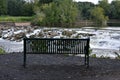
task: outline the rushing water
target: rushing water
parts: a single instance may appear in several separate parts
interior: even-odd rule
[[[99,57],[101,56],[112,57],[116,57],[116,56],[115,52],[116,53],[120,54],[120,27],[110,27],[98,29],[98,30],[93,28],[87,27],[83,28],[78,28],[80,29],[76,28],[78,29],[74,28],[70,29],[66,28],[67,29],[63,28],[65,29],[61,28],[50,28],[51,31],[55,31],[59,33],[59,35],[55,36],[54,37],[54,38],[58,38],[62,36],[63,36],[62,33],[62,31],[66,30],[71,31],[73,30],[77,32],[71,36],[73,36],[81,33],[84,34],[92,34],[94,35],[90,36],[90,47],[92,50],[92,54],[97,54],[95,55]],[[5,51],[9,53],[12,52],[22,52],[23,50],[23,41],[19,42],[13,41],[5,40],[1,38],[0,39],[0,48],[1,46],[4,50],[5,48]],[[39,32],[39,34],[42,30],[43,29],[49,29],[47,28],[39,28],[41,29],[37,29],[33,31],[33,32],[26,35],[26,36],[30,37],[28,36],[36,34]],[[23,31],[21,30],[19,30],[15,32],[10,32],[3,35],[3,36],[7,36],[12,34],[10,33],[18,33]],[[14,31],[13,29],[12,31]]]
[[[16,52],[22,52],[23,50],[23,42],[17,42],[13,41],[5,40],[1,38],[0,39],[0,47],[2,47],[7,53]]]

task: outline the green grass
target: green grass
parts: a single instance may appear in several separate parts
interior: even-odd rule
[[[33,17],[34,16],[29,17],[19,16],[20,17],[7,16],[0,16],[0,22],[28,22],[32,21]]]
[[[4,50],[0,48],[0,54],[4,54],[6,52]]]

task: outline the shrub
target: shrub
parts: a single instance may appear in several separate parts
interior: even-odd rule
[[[1,47],[0,50],[0,54],[4,54],[5,52]]]

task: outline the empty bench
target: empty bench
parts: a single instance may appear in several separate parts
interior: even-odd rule
[[[89,66],[89,43],[90,39],[89,38],[85,39],[61,39],[51,38],[53,39],[47,38],[24,38],[24,55],[23,66],[26,67],[26,64],[27,54],[84,54],[85,56],[85,64],[88,68]]]

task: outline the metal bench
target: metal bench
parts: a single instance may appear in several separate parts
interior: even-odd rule
[[[88,68],[89,66],[89,43],[90,39],[89,38],[85,39],[61,39],[51,38],[53,39],[49,38],[24,38],[24,55],[23,62],[23,66],[26,67],[26,64],[27,54],[85,54],[85,64]]]

